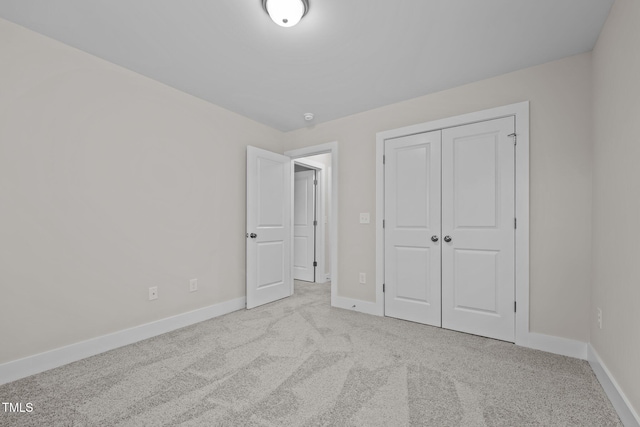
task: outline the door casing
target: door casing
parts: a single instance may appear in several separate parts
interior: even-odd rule
[[[518,103],[414,125],[377,133],[376,140],[376,313],[384,316],[384,296],[383,291],[384,269],[384,167],[383,160],[385,140],[395,138],[506,117],[514,117],[517,143],[515,157],[515,191],[516,195],[515,212],[517,220],[515,252],[515,297],[517,308],[515,319],[515,344],[529,347],[534,339],[529,330],[529,101]]]

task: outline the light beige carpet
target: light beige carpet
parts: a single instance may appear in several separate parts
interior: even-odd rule
[[[8,414],[0,410],[0,426],[353,426],[620,426],[620,421],[586,361],[535,351],[502,342],[393,319],[330,308],[329,286],[297,282],[295,296],[249,311],[243,310],[5,385],[0,386],[1,402],[32,402],[32,413]]]

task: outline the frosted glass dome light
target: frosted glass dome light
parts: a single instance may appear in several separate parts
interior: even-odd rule
[[[277,24],[283,27],[291,27],[297,24],[307,12],[309,8],[308,0],[262,0],[263,7],[273,21]]]

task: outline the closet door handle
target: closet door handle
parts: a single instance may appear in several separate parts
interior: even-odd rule
[[[447,236],[444,237],[444,241],[448,243],[449,241],[450,243],[452,239],[451,237],[447,235]]]
[[[439,240],[438,236],[434,235],[431,237],[431,241],[433,242],[437,242]]]

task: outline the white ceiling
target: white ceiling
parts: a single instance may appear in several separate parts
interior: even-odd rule
[[[313,112],[315,124],[590,50],[592,50],[614,0],[310,0],[310,11],[296,27],[282,28],[273,23],[262,9],[260,0],[0,0],[0,16],[70,45],[273,127],[285,131],[307,126],[302,113]]]

